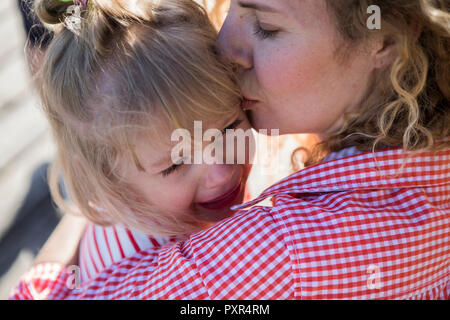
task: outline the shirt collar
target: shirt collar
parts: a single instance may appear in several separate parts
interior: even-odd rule
[[[336,159],[325,161],[306,168],[297,172],[265,190],[260,196],[250,202],[232,207],[233,210],[239,210],[256,204],[269,197],[283,194],[314,193],[344,191],[351,190],[405,188],[435,186],[450,183],[450,148],[434,152],[423,151],[405,154],[401,148],[397,147],[371,152],[367,152]]]
[[[330,153],[321,161],[324,162],[325,162],[342,158],[352,155],[354,155],[362,153],[362,152],[357,149],[356,147],[350,147],[339,151]]]

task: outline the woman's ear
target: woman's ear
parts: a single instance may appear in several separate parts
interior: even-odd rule
[[[373,48],[373,64],[375,69],[383,69],[387,67],[393,63],[398,54],[398,39],[392,35],[380,35],[378,39],[375,40],[375,44]]]
[[[385,68],[393,63],[393,62],[398,55],[399,42],[405,39],[404,37],[410,37],[416,41],[419,39],[422,33],[423,27],[420,23],[415,23],[408,26],[410,34],[402,34],[402,37],[391,34],[379,34],[375,40],[374,39],[375,43],[373,53],[374,68],[381,69]]]

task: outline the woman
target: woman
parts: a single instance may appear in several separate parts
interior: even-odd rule
[[[296,173],[268,189],[258,198],[240,208],[256,204],[265,198],[272,197],[273,208],[254,206],[169,248],[144,251],[109,268],[79,290],[69,290],[62,285],[69,276],[61,264],[39,265],[33,269],[15,291],[14,298],[30,298],[30,288],[39,293],[47,289],[45,298],[130,298],[173,299],[177,298],[252,299],[448,299],[450,294],[450,207],[450,144],[448,139],[450,118],[450,5],[444,1],[414,0],[381,0],[372,2],[381,9],[381,30],[368,30],[367,1],[327,0],[233,0],[219,38],[223,55],[234,61],[240,76],[245,108],[254,128],[279,128],[281,133],[317,133],[323,138],[312,154],[310,167]],[[44,277],[57,280],[39,282]],[[146,283],[137,282],[145,275]]]

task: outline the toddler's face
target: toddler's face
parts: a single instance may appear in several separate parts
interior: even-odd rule
[[[171,158],[171,153],[178,142],[172,142],[170,133],[167,137],[167,142],[159,147],[145,139],[140,139],[135,146],[135,150],[140,163],[145,171],[140,170],[135,166],[129,166],[125,176],[127,181],[138,194],[142,196],[143,200],[158,207],[161,213],[179,216],[187,214],[193,216],[198,220],[205,223],[205,227],[212,222],[216,222],[232,215],[231,206],[242,203],[246,181],[248,177],[251,166],[253,150],[249,150],[249,143],[245,143],[246,164],[237,164],[237,150],[235,150],[233,164],[208,164],[204,161],[200,164],[183,164],[179,165],[177,160],[175,164]],[[208,128],[203,128],[203,131],[214,128],[220,131],[227,129],[237,129],[250,130],[250,124],[242,111],[238,114],[228,119],[224,119],[224,123]],[[203,151],[212,142],[202,142]],[[231,154],[224,147],[224,158]],[[225,143],[228,138],[224,135],[223,142],[229,149],[229,144]],[[228,158],[224,163],[230,163]]]

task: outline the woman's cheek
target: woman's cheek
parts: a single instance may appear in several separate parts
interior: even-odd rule
[[[297,64],[297,61],[292,61],[292,59],[289,55],[284,57],[280,55],[274,55],[271,59],[261,63],[255,70],[261,90],[264,94],[263,98],[267,101],[277,104],[285,103],[295,96],[304,81],[302,77],[303,72]]]
[[[256,76],[257,83],[259,87],[258,89],[262,99],[267,100],[271,100],[272,98],[276,98],[279,94],[280,89],[284,87],[283,83],[285,80],[286,71],[282,61],[279,61],[276,56],[272,56],[266,53],[266,57],[260,57],[254,61],[254,69]]]
[[[303,48],[299,39],[286,36],[280,40],[274,39],[270,39],[266,40],[260,45],[255,48],[254,66],[257,71],[259,80],[267,86],[273,87],[274,85],[288,81],[293,81],[293,76],[298,73],[297,71],[305,66],[304,59],[307,50]],[[295,42],[298,44],[293,45]]]

